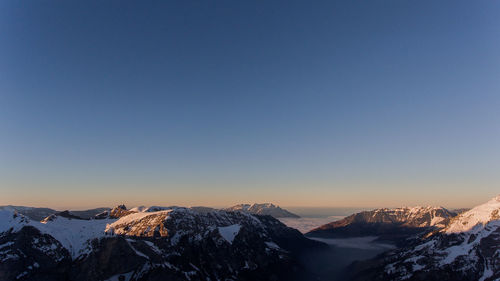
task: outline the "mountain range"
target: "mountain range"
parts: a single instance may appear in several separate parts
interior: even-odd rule
[[[260,204],[254,203],[256,204],[241,204],[237,205],[224,209],[228,211],[241,211],[253,214],[262,215],[268,215],[272,216],[276,218],[299,218],[299,216],[271,203],[264,203]]]
[[[27,217],[33,220],[39,221],[51,215],[60,212],[50,208],[43,208],[20,206],[7,205],[5,206],[0,206],[0,209],[6,209],[14,211]],[[72,214],[81,218],[88,219],[94,216],[99,213],[103,212],[111,209],[104,207],[102,208],[98,208],[86,210],[75,210],[67,211]]]
[[[90,219],[79,218],[68,211],[53,214],[38,222],[8,208],[0,211],[0,280],[207,280],[309,280],[315,277],[300,264],[298,257],[305,250],[326,247],[321,243],[307,239],[297,230],[287,227],[271,216],[254,215],[244,212],[235,212],[219,210],[202,210],[178,207],[161,209],[129,210],[123,205],[101,213]]]
[[[277,216],[294,214],[272,204],[242,204],[221,210],[204,207],[163,207],[159,206],[127,208],[123,205],[80,212],[70,211],[58,212],[50,209],[8,206],[0,209],[0,280],[47,280],[63,281],[96,280],[140,281],[153,280],[349,280],[353,281],[380,280],[472,280],[488,281],[500,280],[500,195],[477,207],[457,213],[441,207],[423,207],[385,208],[361,212],[316,228],[304,235],[295,229],[288,227],[271,215]],[[326,261],[317,262],[319,258],[333,257],[337,260],[347,258],[337,247],[320,242],[324,240],[353,239],[364,236],[371,236],[397,245],[372,258],[355,261],[336,276],[327,275],[334,271],[316,270],[315,263],[330,267],[335,265]],[[49,214],[41,220],[36,220],[42,214]]]
[[[243,211],[251,214],[268,215],[278,218],[284,218],[288,217],[293,218],[298,218],[299,216],[271,203],[255,203],[253,204],[240,204],[225,208],[222,210],[231,211]],[[61,213],[59,211],[49,208],[43,208],[20,206],[7,205],[5,206],[0,206],[0,209],[9,209],[25,216],[33,220],[40,221],[53,214]],[[65,210],[75,216],[85,219],[89,219],[101,213],[109,212],[112,208],[103,207],[97,208],[85,210]],[[169,209],[179,207],[177,206],[140,206],[129,209],[130,212],[148,212]],[[191,209],[202,210],[217,210],[209,207],[203,207],[190,207]]]
[[[472,280],[487,281],[500,280],[500,195],[485,203],[462,213],[450,219],[446,225],[428,233],[419,239],[404,247],[384,253],[372,260],[356,263],[351,266],[350,271],[355,273],[351,275],[352,280],[455,280]]]
[[[349,216],[343,219],[323,225],[308,232],[306,235],[310,237],[331,238],[341,238],[371,236],[377,236],[379,241],[387,241],[395,243],[399,245],[405,245],[407,239],[419,234],[444,227],[448,223],[450,219],[457,215],[457,214],[442,207],[424,207],[418,206],[390,209],[386,208],[360,212]]]

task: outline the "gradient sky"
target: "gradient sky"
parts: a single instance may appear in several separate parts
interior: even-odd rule
[[[486,201],[500,192],[500,1],[384,0],[380,1],[284,1],[0,1],[0,204],[47,206],[55,208],[109,206],[124,202],[129,205],[194,205],[225,206],[243,202],[273,202],[286,206],[376,207],[427,204],[465,208]]]

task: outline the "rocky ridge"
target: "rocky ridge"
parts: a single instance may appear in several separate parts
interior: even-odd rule
[[[478,206],[451,219],[446,226],[431,233],[405,248],[389,252],[371,261],[357,264],[357,273],[352,280],[470,280],[491,281],[500,279],[500,195],[483,204]]]
[[[422,207],[409,207],[389,209],[389,208],[376,209],[371,211],[365,211],[351,215],[343,219],[326,224],[310,231],[305,235],[313,237],[334,238],[362,237],[363,236],[378,236],[380,240],[385,240],[393,242],[400,246],[405,245],[407,238],[412,238],[418,235],[443,228],[456,214],[442,207]]]
[[[272,217],[248,214],[244,212],[212,211],[177,207],[166,210],[140,212],[128,210],[122,205],[88,220],[81,219],[61,213],[51,216],[41,222],[33,221],[18,213],[7,210],[0,211],[1,220],[0,231],[0,280],[113,280],[119,277],[125,280],[265,280],[296,280],[313,278],[311,274],[301,266],[296,257],[305,249],[325,247],[324,245],[306,238],[296,230],[287,227]]]
[[[236,205],[223,210],[230,211],[239,211],[248,213],[252,214],[263,215],[268,215],[272,216],[276,218],[283,218],[287,217],[294,218],[299,218],[299,216],[271,203],[264,203],[260,204],[254,203],[256,204],[242,204]]]

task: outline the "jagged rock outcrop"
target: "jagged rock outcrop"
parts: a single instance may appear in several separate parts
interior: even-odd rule
[[[98,214],[93,217],[95,219],[117,219],[121,217],[126,216],[130,214],[137,213],[138,211],[132,209],[128,210],[125,205],[122,204],[115,207],[109,210],[107,210]]]
[[[285,218],[283,217],[299,218],[299,216],[271,203],[264,203],[260,204],[254,203],[256,204],[242,204],[236,205],[223,210],[230,211],[238,211],[245,212],[253,214],[262,215],[269,215],[276,218]]]

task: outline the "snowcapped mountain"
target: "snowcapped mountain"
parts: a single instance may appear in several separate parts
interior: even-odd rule
[[[0,206],[0,209],[6,209],[14,211],[19,213],[33,220],[39,221],[53,214],[59,213],[56,210],[48,208],[43,208],[20,206],[15,206],[9,205],[7,206]],[[87,219],[95,216],[97,214],[109,210],[109,208],[94,208],[96,209],[82,210],[73,210],[69,211],[72,215]]]
[[[500,194],[486,203],[478,206],[468,211],[462,213],[453,219],[451,221],[446,227],[443,231],[448,234],[463,233],[476,233],[483,230],[486,225],[494,224],[500,220]]]
[[[139,206],[137,207],[131,208],[130,211],[135,212],[154,212],[158,211],[167,210],[175,208],[179,208],[176,206],[163,207],[161,206],[148,206],[150,207],[144,206]]]
[[[68,212],[75,216],[85,219],[89,219],[100,213],[110,210],[110,208],[102,207],[101,208],[97,208],[85,210],[69,210]]]
[[[310,231],[306,234],[312,237],[335,238],[355,237],[366,236],[379,236],[381,240],[388,240],[401,244],[408,238],[425,231],[433,230],[443,228],[450,219],[456,215],[456,214],[441,207],[418,207],[407,208],[397,208],[391,209],[385,208],[362,212],[354,214],[343,219],[326,224]]]
[[[8,206],[0,206],[0,210],[9,210],[17,212],[24,215],[31,219],[40,221],[41,220],[48,216],[57,212],[58,211],[48,208],[38,208],[34,207],[18,206],[6,205]]]
[[[500,280],[500,195],[483,204],[478,206],[455,217],[444,227],[429,234],[416,243],[408,247],[388,253],[364,265],[358,265],[361,269],[354,280],[474,280],[487,281]]]
[[[297,258],[303,250],[314,248],[323,249],[324,244],[307,239],[295,229],[289,228],[270,216],[253,215],[248,213],[217,210],[184,208],[129,210],[123,205],[98,215],[93,219],[81,219],[67,212],[52,215],[40,222],[32,220],[12,210],[0,210],[0,280],[196,280],[307,280],[314,277],[300,264]]]
[[[290,217],[295,218],[299,218],[299,216],[271,203],[265,203],[259,204],[256,203],[252,204],[242,204],[236,205],[223,210],[230,211],[238,211],[245,212],[253,214],[262,215],[268,215],[272,216],[276,218]]]

